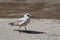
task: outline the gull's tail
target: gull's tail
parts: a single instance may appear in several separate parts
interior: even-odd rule
[[[10,23],[7,24],[9,25],[14,26],[14,22]]]

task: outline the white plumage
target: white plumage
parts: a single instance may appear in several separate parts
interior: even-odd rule
[[[32,15],[28,13],[25,13],[24,16],[25,17],[19,18],[18,17],[16,22],[8,23],[11,25],[19,26],[19,31],[20,29],[20,27],[24,26],[26,31],[26,26],[29,24],[30,20],[30,18]]]

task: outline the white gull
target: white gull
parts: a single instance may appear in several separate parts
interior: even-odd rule
[[[16,22],[8,23],[11,25],[15,26],[19,26],[19,31],[20,29],[20,27],[24,26],[24,27],[26,31],[26,26],[29,24],[30,20],[30,18],[32,15],[28,13],[25,13],[24,16],[25,17],[19,18],[18,17]]]

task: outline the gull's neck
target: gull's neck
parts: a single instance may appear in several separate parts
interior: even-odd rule
[[[24,15],[25,20],[26,19],[30,19],[31,18],[26,15]]]

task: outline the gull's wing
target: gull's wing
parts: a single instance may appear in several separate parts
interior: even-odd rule
[[[12,24],[16,25],[22,22],[23,22],[23,18],[18,18],[17,20],[10,23],[8,24],[12,25]]]
[[[18,17],[17,22],[21,22],[25,19],[23,18],[19,18]]]
[[[22,20],[18,22],[18,25],[20,25],[24,24],[27,20]]]
[[[21,25],[25,23],[26,21],[27,23],[27,18],[26,20],[23,16],[23,18],[19,18],[14,22],[10,23],[16,25]]]

